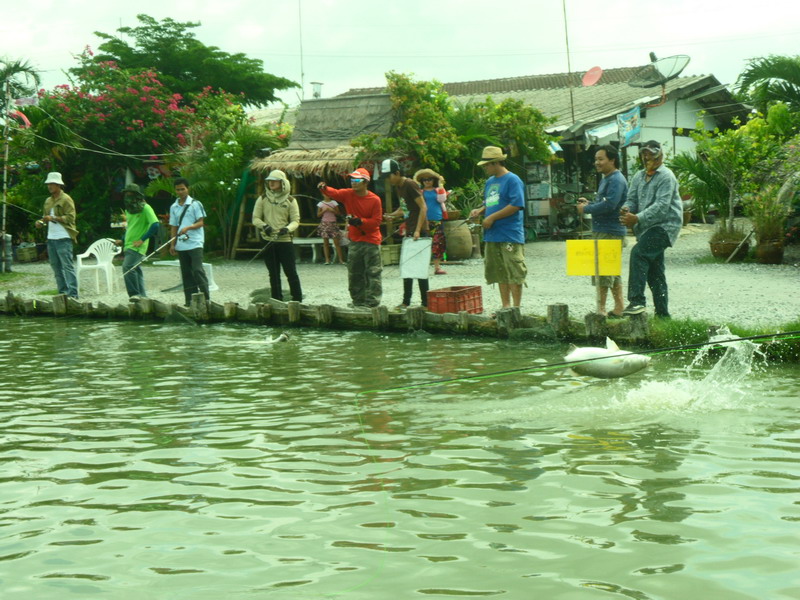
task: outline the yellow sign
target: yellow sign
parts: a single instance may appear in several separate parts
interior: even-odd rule
[[[586,276],[597,275],[608,276],[621,275],[622,259],[622,240],[566,240],[566,247],[567,276]]]

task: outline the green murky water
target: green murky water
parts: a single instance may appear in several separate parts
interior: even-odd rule
[[[563,350],[504,342],[298,330],[287,344],[265,345],[266,329],[70,321],[1,319],[5,351],[0,356],[0,585],[3,600],[326,598],[384,599],[496,597],[514,599],[800,599],[798,368],[747,361],[720,364],[718,356],[687,372],[692,355],[656,358],[651,369],[623,380],[601,382],[546,372],[355,397],[357,391],[562,360]]]

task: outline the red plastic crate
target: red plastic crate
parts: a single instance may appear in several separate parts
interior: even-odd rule
[[[477,314],[483,312],[481,286],[453,286],[451,287],[428,291],[427,295],[428,301],[428,311],[436,313],[457,313],[461,311],[466,311],[470,313]]]

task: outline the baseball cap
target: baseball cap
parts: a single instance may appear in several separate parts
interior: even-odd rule
[[[401,170],[399,164],[396,160],[392,159],[386,159],[382,161],[380,171],[380,177],[385,178],[392,174]]]
[[[651,140],[646,142],[640,147],[639,152],[646,150],[650,151],[653,155],[657,156],[661,153],[662,149],[660,143],[654,140]]]
[[[352,179],[363,179],[367,181],[371,180],[369,173],[365,168],[359,168],[352,172],[347,176]]]

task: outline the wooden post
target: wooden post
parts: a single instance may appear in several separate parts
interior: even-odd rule
[[[469,313],[466,311],[459,311],[457,315],[457,319],[456,328],[459,333],[463,333],[465,334],[469,332]]]
[[[632,315],[628,318],[630,325],[630,336],[632,340],[647,340],[649,333],[649,323],[646,312],[636,315]]]
[[[258,303],[255,305],[256,309],[256,317],[259,323],[268,323],[271,321],[272,313],[272,305],[265,303]]]
[[[56,317],[61,317],[66,316],[67,312],[67,296],[63,294],[53,296],[53,312]]]
[[[170,306],[164,303],[157,300],[152,300],[153,308],[153,315],[158,318],[165,318],[169,315],[171,311]]]
[[[419,330],[423,329],[425,315],[426,311],[425,307],[420,306],[418,307],[411,307],[407,309],[405,314],[409,330]]]
[[[234,321],[237,319],[238,309],[238,303],[234,302],[226,302],[223,306],[223,316],[224,320],[229,321]]]
[[[321,327],[330,327],[333,322],[334,308],[332,305],[324,304],[316,306],[316,314],[315,316],[316,324]]]
[[[203,321],[209,321],[209,315],[208,304],[205,295],[201,292],[197,292],[192,295],[190,305],[196,319]]]
[[[521,319],[519,307],[509,307],[497,311],[496,315],[497,331],[499,336],[507,338],[512,330],[518,327]]]
[[[387,328],[389,321],[388,311],[388,307],[381,305],[371,308],[373,324],[376,328],[381,329]]]
[[[290,325],[299,324],[301,319],[301,303],[297,301],[289,301],[287,304],[288,320]]]
[[[587,335],[590,339],[594,338],[603,339],[608,335],[608,323],[605,316],[595,313],[588,313],[584,319]]]
[[[556,336],[560,337],[568,335],[569,331],[569,312],[568,305],[561,303],[547,306],[547,322],[552,328]]]

